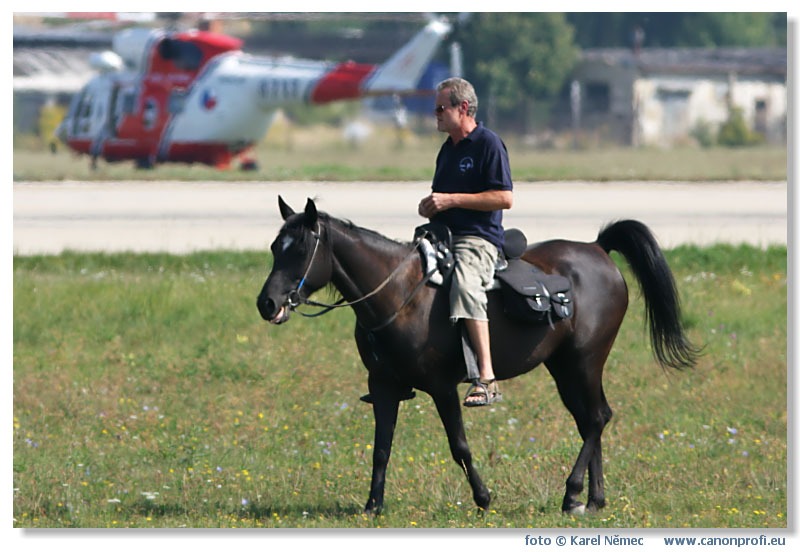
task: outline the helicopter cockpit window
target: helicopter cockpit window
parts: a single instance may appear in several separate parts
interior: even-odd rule
[[[91,127],[92,108],[93,100],[92,94],[84,93],[80,99],[76,109],[75,126],[74,131],[80,134],[84,134],[88,133]]]
[[[143,125],[145,129],[149,130],[153,128],[157,120],[158,116],[158,106],[155,100],[149,98],[145,100],[142,118]]]
[[[136,97],[134,92],[127,92],[122,95],[121,105],[122,113],[127,114],[133,113],[135,109],[135,101]]]
[[[168,108],[169,114],[176,114],[182,112],[185,104],[187,94],[185,90],[174,90],[169,98]]]
[[[193,71],[198,69],[202,63],[203,56],[202,52],[198,46],[192,43],[180,40],[166,38],[158,45],[158,50],[159,54],[163,59],[172,61],[176,68],[182,70]]]
[[[79,117],[87,119],[91,118],[92,108],[92,104],[93,100],[92,96],[87,94],[81,100],[81,104],[79,108]]]

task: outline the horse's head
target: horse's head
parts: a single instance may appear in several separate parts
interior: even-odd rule
[[[285,223],[271,246],[274,263],[272,269],[263,286],[257,300],[257,307],[263,319],[275,324],[280,324],[288,320],[291,310],[315,291],[323,287],[330,281],[332,273],[332,264],[329,248],[322,246],[324,226],[313,200],[308,199],[304,213],[297,213],[279,197],[279,209]]]

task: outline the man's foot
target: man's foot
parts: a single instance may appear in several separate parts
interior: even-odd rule
[[[474,380],[469,389],[463,403],[465,407],[476,407],[489,405],[502,400],[502,395],[499,390],[496,380],[493,379],[488,381]]]
[[[401,394],[400,400],[402,401],[414,399],[416,397],[416,393],[413,389],[409,388],[405,393]],[[373,399],[369,393],[360,397],[360,400],[366,403],[371,404],[373,403]]]

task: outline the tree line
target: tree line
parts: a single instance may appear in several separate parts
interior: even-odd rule
[[[568,79],[583,49],[605,47],[613,48],[728,47],[787,47],[787,14],[756,12],[701,13],[695,12],[604,12],[578,13],[482,12],[478,13],[445,14],[455,27],[449,39],[460,44],[463,55],[463,75],[475,84],[482,106],[483,117],[500,124],[519,123],[546,112],[568,86]],[[291,49],[298,41],[310,48],[312,36],[317,45],[323,44],[327,59],[347,58],[376,63],[381,62],[420,28],[427,16],[423,14],[340,13],[336,14],[296,14],[289,18],[276,17],[254,21],[248,42],[272,40]],[[443,47],[438,55],[439,62],[448,63],[449,50]]]
[[[492,119],[505,121],[530,117],[533,103],[546,106],[557,98],[579,58],[581,49],[604,47],[628,48],[677,47],[786,47],[787,33],[787,13],[654,13],[615,13],[477,13],[458,18],[453,37],[462,46],[464,72],[490,107]]]

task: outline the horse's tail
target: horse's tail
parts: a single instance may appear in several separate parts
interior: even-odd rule
[[[597,243],[607,252],[614,250],[623,255],[638,280],[644,296],[646,311],[646,322],[649,322],[650,338],[655,357],[662,366],[682,369],[694,366],[700,350],[691,344],[684,332],[681,322],[680,303],[674,278],[670,269],[657,242],[647,226],[635,220],[622,220],[609,225],[602,229],[597,238]]]

